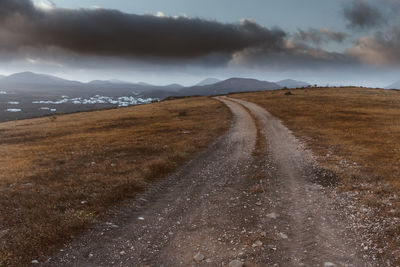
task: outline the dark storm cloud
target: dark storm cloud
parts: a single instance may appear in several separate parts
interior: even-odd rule
[[[365,0],[354,0],[351,6],[348,5],[347,16],[353,28],[364,29],[382,26],[369,35],[358,37],[355,41],[355,45],[345,52],[357,58],[365,64],[375,66],[381,66],[396,67],[400,66],[400,22],[399,18],[400,4],[400,0],[383,0],[375,1],[377,5],[373,6]]]
[[[229,54],[247,48],[261,45],[273,48],[281,46],[286,35],[283,31],[276,29],[268,29],[248,20],[244,20],[239,24],[223,24],[218,22],[182,17],[158,17],[150,15],[141,15],[127,14],[116,10],[96,9],[84,9],[76,10],[56,8],[45,10],[37,8],[28,0],[0,0],[0,31],[1,35],[0,49],[15,50],[28,47],[39,49],[54,47],[80,54],[100,56],[133,57],[176,58],[193,58],[205,56],[215,53]]]
[[[330,42],[332,41],[340,43],[344,41],[347,37],[347,34],[345,33],[333,31],[325,28],[318,29],[312,28],[311,28],[306,31],[300,29],[294,36],[295,41],[297,41],[316,44],[319,45],[326,42]]]
[[[3,20],[13,15],[19,14],[25,16],[30,16],[34,14],[35,12],[35,8],[32,2],[24,0],[1,0],[0,3],[0,20]]]
[[[343,12],[344,16],[348,21],[348,27],[355,29],[367,29],[374,28],[380,26],[386,22],[384,17],[379,8],[370,4],[365,0],[353,0],[344,7]]]
[[[126,69],[136,68],[151,69],[158,66],[172,68],[178,66],[182,68],[204,66],[220,67],[228,65],[258,67],[283,70],[311,68],[316,69],[324,67],[339,68],[343,66],[352,66],[361,64],[362,47],[355,52],[333,53],[314,48],[310,44],[318,45],[328,42],[342,42],[347,38],[346,34],[326,29],[310,29],[306,31],[301,30],[293,37],[279,29],[264,27],[250,20],[244,20],[236,24],[227,24],[196,18],[128,14],[117,10],[101,9],[64,9],[53,6],[47,9],[39,8],[29,0],[0,0],[0,59],[4,61],[21,60],[28,64],[60,68],[73,67],[94,69],[99,68],[115,68],[119,66]]]

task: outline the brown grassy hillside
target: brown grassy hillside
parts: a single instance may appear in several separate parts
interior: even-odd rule
[[[326,168],[334,171],[339,174],[341,183],[340,189],[344,192],[352,192],[355,199],[359,199],[361,203],[373,211],[369,214],[377,224],[384,226],[373,228],[375,241],[380,248],[386,248],[381,253],[384,258],[395,258],[400,263],[400,172],[400,91],[348,87],[350,88],[311,88],[291,90],[293,95],[285,95],[286,90],[239,94],[233,95],[234,97],[257,103],[274,115],[282,120],[287,127],[293,131],[295,135],[301,139],[319,156],[320,164]]]
[[[140,192],[153,180],[166,175],[179,167],[195,153],[208,145],[226,130],[230,124],[230,112],[224,105],[213,99],[202,97],[175,100],[114,110],[100,111],[58,116],[4,123],[0,125],[0,265],[24,265],[35,259],[41,259],[49,252],[94,221],[109,207]]]

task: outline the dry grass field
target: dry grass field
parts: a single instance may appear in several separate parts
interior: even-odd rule
[[[140,106],[111,110],[90,112],[3,123],[0,126],[0,265],[24,265],[35,259],[42,259],[61,244],[100,218],[105,209],[133,196],[144,189],[149,183],[175,170],[197,152],[211,143],[218,136],[228,129],[230,124],[230,112],[224,105],[215,100],[203,97],[174,100]]]
[[[259,104],[275,116],[281,119],[289,129],[319,156],[320,165],[334,171],[339,175],[341,184],[339,188],[342,192],[348,193],[355,199],[359,200],[369,211],[365,215],[377,223],[372,229],[374,241],[381,250],[382,257],[396,259],[396,264],[400,264],[400,174],[400,91],[349,87],[347,88],[308,88],[291,90],[293,95],[285,95],[286,90],[238,94],[231,96]]]

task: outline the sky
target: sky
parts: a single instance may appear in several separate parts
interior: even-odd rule
[[[31,71],[50,74],[69,79],[85,81],[97,79],[118,79],[135,82],[141,81],[157,84],[179,83],[189,85],[208,77],[225,78],[234,77],[248,77],[272,81],[288,78],[297,79],[322,85],[358,85],[383,87],[400,79],[400,0],[279,0],[112,0],[0,0],[0,74],[9,74],[22,71]]]

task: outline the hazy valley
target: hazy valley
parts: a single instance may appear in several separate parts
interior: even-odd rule
[[[280,89],[285,86],[289,88],[307,86],[307,83],[291,80],[282,81],[277,83],[261,81],[255,79],[233,78],[222,81],[215,79],[208,78],[193,86],[187,87],[177,84],[172,84],[164,86],[159,86],[143,83],[132,83],[115,80],[100,81],[96,80],[86,83],[62,79],[54,76],[26,72],[0,77],[0,121],[30,118],[56,114],[112,108],[123,107],[140,104],[144,104],[163,99],[167,97],[198,95],[214,95],[238,92]]]

